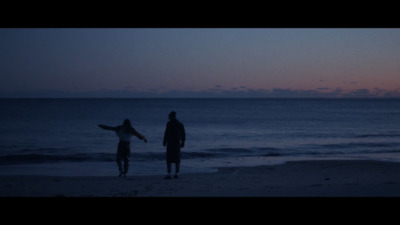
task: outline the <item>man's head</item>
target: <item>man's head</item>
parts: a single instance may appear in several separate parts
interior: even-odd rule
[[[131,123],[129,119],[125,119],[123,123],[123,126],[128,127],[132,126],[131,125]]]
[[[171,111],[169,114],[169,118],[170,120],[175,119],[176,119],[176,112],[175,111]]]

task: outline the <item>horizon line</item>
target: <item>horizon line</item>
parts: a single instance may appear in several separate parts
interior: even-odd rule
[[[353,96],[349,97],[0,97],[1,100],[13,99],[22,99],[20,100],[27,99],[70,99],[111,99],[109,100],[116,99],[171,99],[272,99],[270,100],[279,99],[311,99],[309,100],[316,99],[326,99],[337,100],[344,99],[348,100],[355,99],[353,100],[372,99],[399,99],[400,101],[400,96],[392,97],[371,96],[365,97],[366,96],[360,97],[356,97]]]

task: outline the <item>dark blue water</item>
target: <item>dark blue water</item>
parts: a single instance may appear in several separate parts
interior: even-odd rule
[[[190,172],[222,166],[249,165],[265,164],[293,159],[312,158],[355,157],[391,160],[398,160],[400,152],[400,99],[0,99],[0,164],[5,172],[12,174],[17,167],[19,172],[28,165],[78,166],[94,165],[92,169],[102,171],[97,167],[106,165],[117,171],[114,161],[118,139],[115,133],[97,128],[99,123],[113,126],[120,125],[125,118],[129,118],[136,130],[145,135],[148,140],[147,144],[134,137],[132,141],[132,174],[156,174],[165,172],[165,148],[161,145],[168,114],[172,110],[176,111],[178,119],[185,124],[187,135],[186,145],[182,153],[182,169]]]

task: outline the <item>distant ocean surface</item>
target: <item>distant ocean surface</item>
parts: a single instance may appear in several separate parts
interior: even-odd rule
[[[125,118],[130,119],[134,128],[148,138],[147,144],[133,136],[131,144],[132,153],[128,175],[153,175],[158,174],[162,176],[166,173],[165,148],[161,145],[169,111],[177,111],[177,117],[185,126],[187,137],[186,144],[182,151],[182,162],[181,173],[209,172],[216,171],[216,167],[235,166],[249,166],[277,164],[292,160],[321,159],[370,159],[400,162],[400,99],[0,99],[0,175],[34,175],[99,176],[118,176],[118,170],[115,161],[118,138],[114,132],[100,129],[97,124],[113,126],[121,125]]]

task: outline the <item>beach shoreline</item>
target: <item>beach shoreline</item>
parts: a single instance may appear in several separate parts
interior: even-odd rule
[[[400,197],[400,163],[369,160],[313,160],[309,161],[293,161],[282,164],[250,167],[227,167],[219,168],[217,172],[203,173],[181,174],[180,179],[164,180],[164,175],[129,176],[125,178],[110,176],[87,176],[75,177],[28,175],[20,175],[0,176],[0,197]]]

